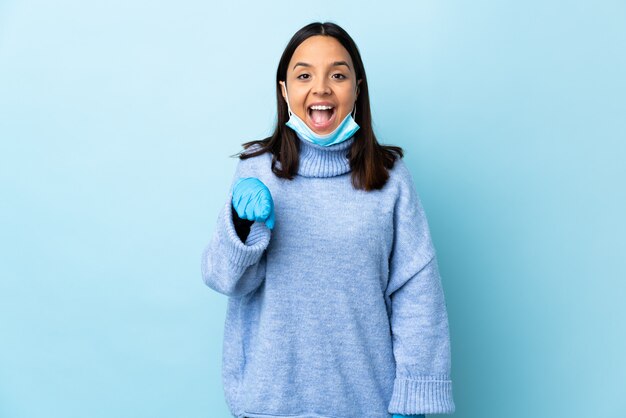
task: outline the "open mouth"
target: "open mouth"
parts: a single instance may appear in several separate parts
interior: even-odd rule
[[[313,127],[318,130],[324,130],[330,127],[334,122],[336,115],[336,107],[332,106],[324,105],[312,105],[314,106],[309,106],[307,114],[310,121]]]

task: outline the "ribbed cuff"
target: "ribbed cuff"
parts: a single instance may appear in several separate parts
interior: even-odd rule
[[[232,264],[242,268],[246,268],[259,260],[264,250],[268,247],[271,235],[271,231],[264,222],[254,222],[251,227],[250,232],[245,243],[242,243],[236,231],[232,217],[231,206],[232,195],[227,201],[222,211],[222,221],[228,236],[228,248],[226,254]]]
[[[405,415],[416,414],[449,414],[455,412],[455,406],[452,394],[452,384],[451,380],[443,381],[413,380],[408,379],[396,378],[394,381],[394,386],[391,400],[388,409],[390,414],[401,414]]]

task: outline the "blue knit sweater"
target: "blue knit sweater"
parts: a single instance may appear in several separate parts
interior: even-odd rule
[[[325,148],[301,139],[299,174],[292,180],[278,178],[271,171],[271,153],[238,161],[227,197],[218,215],[215,230],[201,257],[202,278],[208,287],[228,297],[223,345],[222,380],[226,402],[234,418],[391,418],[392,414],[445,414],[454,412],[451,377],[450,341],[446,305],[435,252],[426,217],[409,170],[402,159],[397,160],[384,189],[368,192],[353,188],[350,181],[350,165],[346,155],[353,138]],[[271,231],[263,222],[253,222],[244,243],[240,240],[234,225],[231,204],[233,184],[240,177],[257,177],[270,189],[274,202],[276,226]]]

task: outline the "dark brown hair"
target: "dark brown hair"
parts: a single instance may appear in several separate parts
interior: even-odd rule
[[[288,65],[297,47],[306,39],[316,35],[331,36],[338,40],[350,55],[355,67],[356,79],[361,81],[356,102],[356,123],[361,127],[355,134],[355,139],[347,155],[350,162],[353,187],[368,191],[382,188],[389,177],[388,170],[394,166],[397,157],[403,158],[403,149],[396,146],[379,144],[373,131],[372,124],[367,79],[360,53],[355,43],[346,31],[336,24],[329,22],[315,22],[305,26],[295,33],[287,45],[281,57],[276,75],[277,123],[273,134],[268,138],[246,142],[242,146],[246,149],[255,144],[262,146],[258,150],[248,153],[240,152],[239,159],[245,159],[260,155],[266,152],[272,152],[272,170],[277,176],[292,180],[298,171],[300,146],[296,133],[285,125],[289,118],[287,105],[282,95],[279,81],[285,81]],[[280,161],[280,168],[275,164]]]

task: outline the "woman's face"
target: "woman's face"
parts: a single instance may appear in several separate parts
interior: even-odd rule
[[[334,37],[317,35],[308,38],[296,48],[288,66],[286,78],[287,92],[281,80],[283,98],[288,99],[291,111],[299,117],[316,133],[322,135],[332,132],[353,109],[357,96],[357,83],[354,67],[349,53]],[[321,108],[311,108],[312,106]]]

